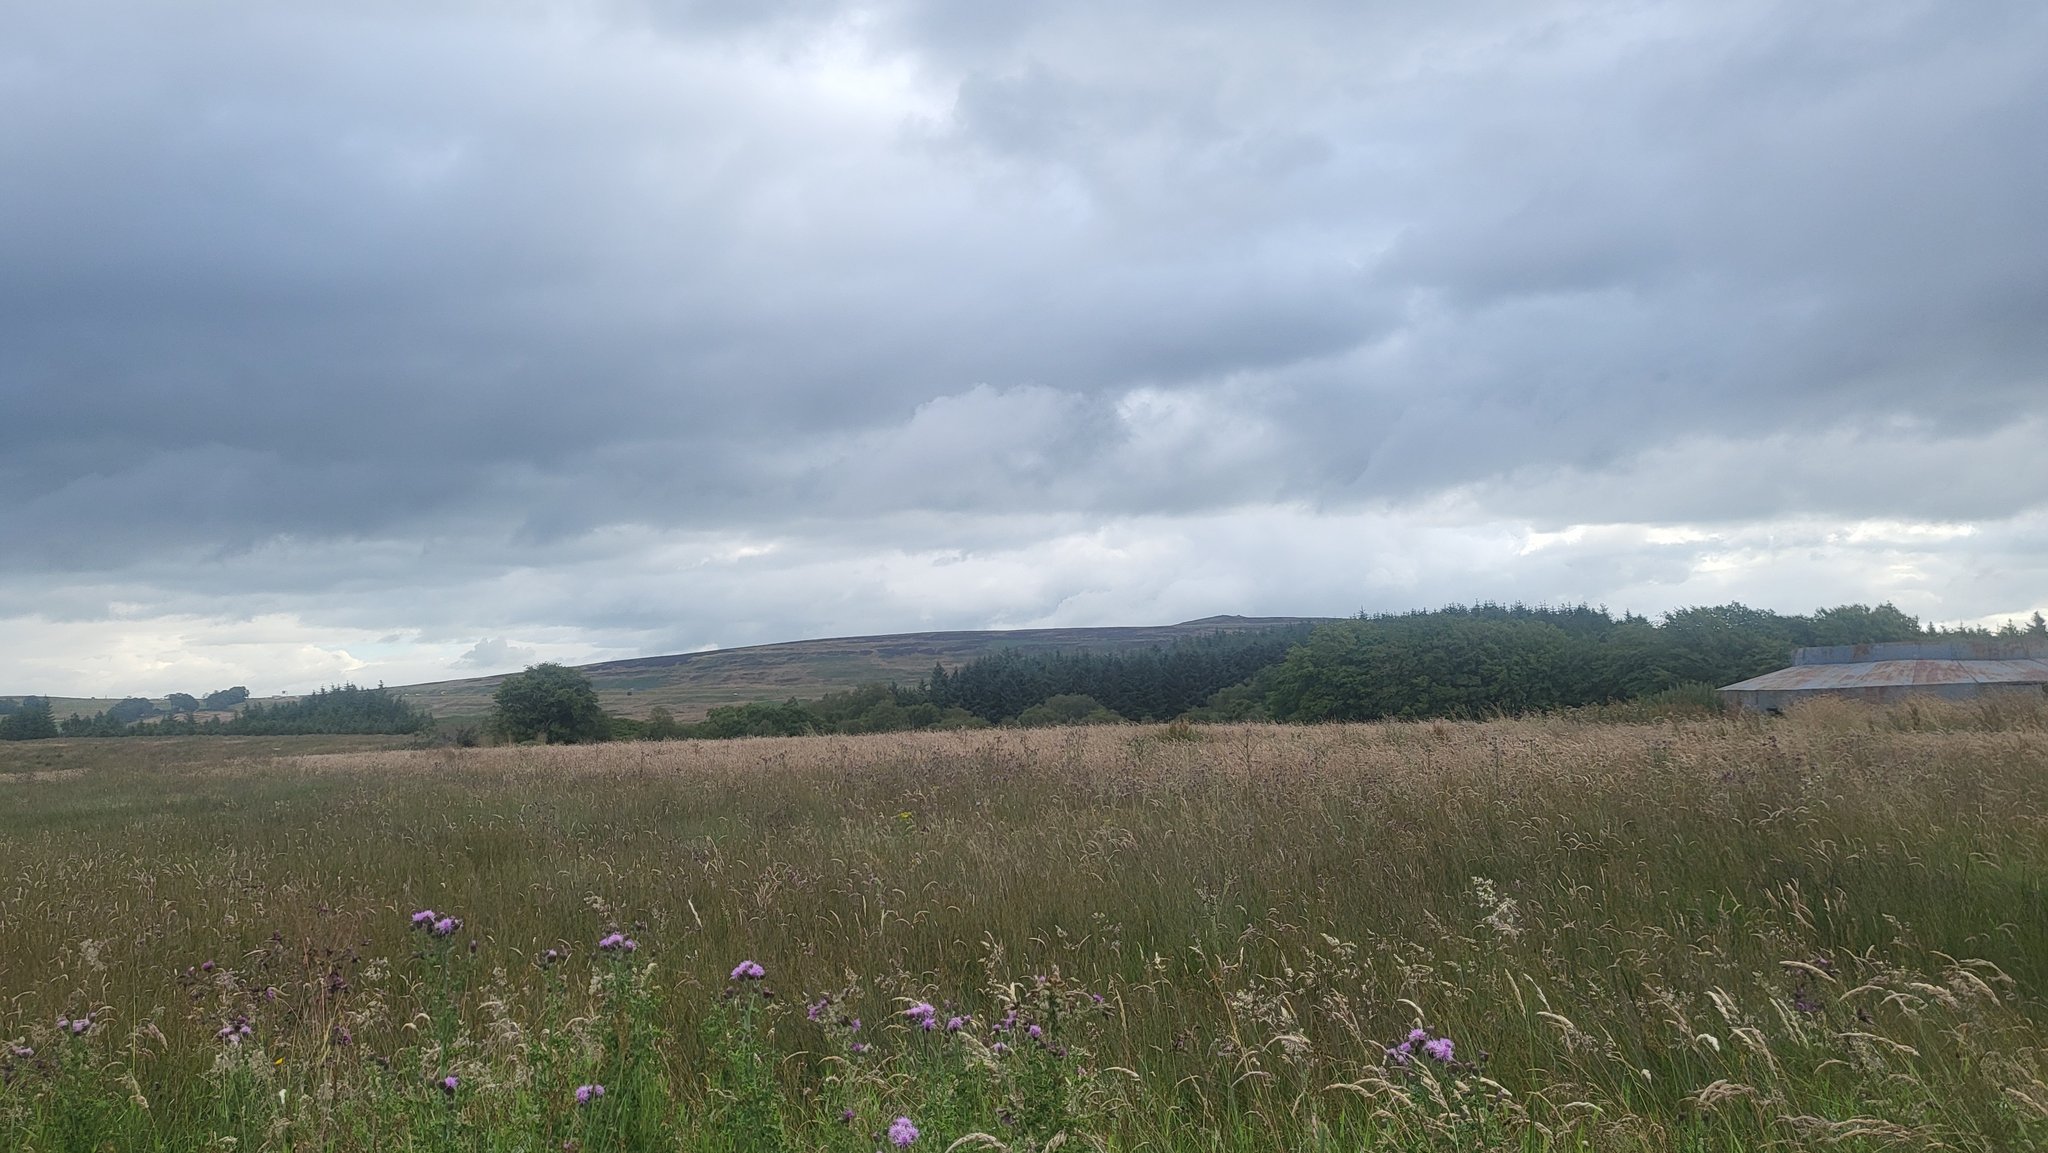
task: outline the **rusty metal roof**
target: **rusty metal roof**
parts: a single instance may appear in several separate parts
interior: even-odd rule
[[[1919,659],[1870,660],[1852,663],[1803,663],[1724,687],[1723,692],[1794,690],[1826,691],[1889,687],[1953,685],[2048,684],[2048,658],[1995,660]]]

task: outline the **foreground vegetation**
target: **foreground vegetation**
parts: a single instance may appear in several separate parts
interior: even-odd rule
[[[2048,1143],[2048,711],[2006,702],[1872,712],[1827,702],[1786,719],[1629,726],[1557,719],[1300,728],[1187,726],[281,755],[242,743],[233,758],[125,762],[119,754],[177,742],[47,742],[9,752],[91,748],[78,770],[1,776],[0,1147],[26,1149],[836,1149],[989,1147],[1183,1150],[1920,1148],[2019,1149]]]

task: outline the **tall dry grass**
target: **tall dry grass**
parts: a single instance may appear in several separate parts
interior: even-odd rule
[[[584,1009],[595,939],[614,924],[635,936],[650,962],[677,1148],[711,1148],[690,1118],[718,1110],[722,1035],[705,1025],[737,960],[759,959],[780,996],[762,1020],[792,1147],[823,1147],[825,1103],[846,1057],[800,1010],[824,992],[871,1023],[878,1091],[908,1110],[922,1098],[898,1010],[922,998],[988,1019],[1001,986],[1048,974],[1106,1001],[1075,1042],[1072,1136],[1108,1148],[1598,1148],[2025,1148],[2048,1140],[2048,716],[2027,702],[1876,710],[1826,702],[1784,717],[1627,726],[1568,719],[1327,727],[1099,728],[555,748],[361,752],[92,766],[79,774],[0,785],[0,1034],[49,1054],[49,1021],[94,1012],[95,1075],[124,1086],[129,1139],[194,1149],[225,1130],[281,1148],[437,1147],[399,1119],[374,1142],[342,1096],[381,1091],[351,1070],[420,1054],[429,988],[404,914],[423,906],[462,916],[460,1033],[433,1051],[511,1098],[539,1022]],[[276,1108],[256,1129],[219,1112],[222,1017],[254,1011]],[[48,1145],[35,1059],[12,1062],[0,1118]],[[1417,1027],[1456,1041],[1453,1061],[1390,1061],[1387,1049]],[[488,1146],[519,1148],[509,1112]],[[569,954],[566,971],[535,962],[550,947]]]

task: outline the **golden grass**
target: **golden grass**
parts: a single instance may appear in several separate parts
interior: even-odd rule
[[[462,915],[483,969],[462,1010],[477,1039],[496,1013],[536,1019],[550,996],[531,959],[551,946],[586,964],[600,930],[626,926],[656,962],[668,1074],[686,1103],[705,1092],[703,1015],[737,959],[760,959],[787,1001],[842,991],[880,1022],[908,997],[983,1007],[990,984],[1051,972],[1106,997],[1116,1012],[1089,1041],[1088,1136],[1109,1148],[1339,1148],[1362,1140],[1604,1148],[2016,1148],[2048,1137],[2048,727],[2038,706],[1926,706],[1882,711],[1824,702],[1787,716],[1628,726],[1564,719],[1317,727],[1109,727],[594,746],[293,753],[289,741],[147,750],[139,741],[96,742],[74,771],[0,789],[0,1034],[26,1036],[57,1015],[95,1009],[122,1036],[161,1036],[121,1066],[197,1141],[220,1006],[183,971],[209,959],[281,991],[263,1038],[288,1089],[332,1066],[331,1027],[346,1019],[363,1055],[400,1053],[419,997],[404,914],[421,905]],[[807,1109],[825,1042],[794,1012],[774,1024],[791,1111]],[[1384,1049],[1417,1025],[1456,1039],[1460,1063],[1422,1076],[1388,1064]],[[332,971],[347,976],[347,997],[322,997]],[[290,1147],[357,1147],[327,1136]]]

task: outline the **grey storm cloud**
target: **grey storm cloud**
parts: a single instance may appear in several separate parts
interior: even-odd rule
[[[2021,518],[2048,502],[2036,444],[2048,425],[2047,10],[2035,3],[1277,3],[843,3],[153,4],[83,0],[0,14],[0,611],[85,621],[135,603],[202,615],[416,591],[415,604],[501,604],[506,617],[410,622],[450,643],[547,619],[656,622],[661,607],[611,616],[569,589],[508,582],[610,556],[622,572],[650,563],[647,541],[755,538],[844,557],[1013,549],[1130,518],[1229,518],[1255,507],[1354,516],[1467,501],[1466,520],[1716,522],[1812,517]],[[736,602],[766,638],[798,617]],[[957,619],[1003,617],[995,600]]]

